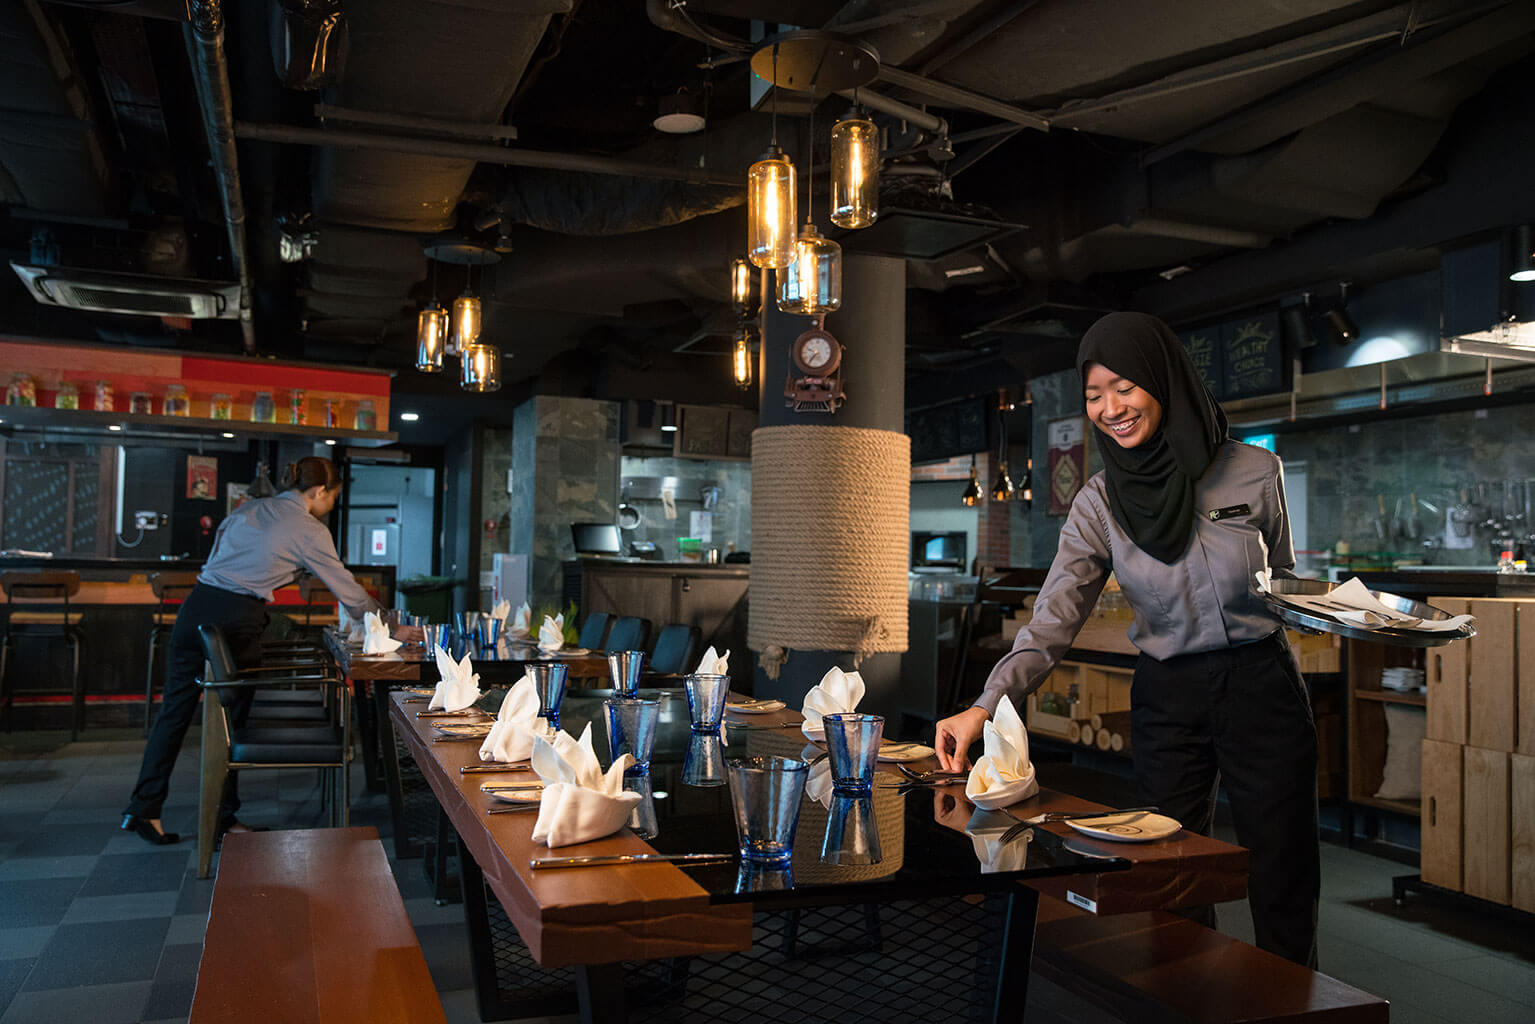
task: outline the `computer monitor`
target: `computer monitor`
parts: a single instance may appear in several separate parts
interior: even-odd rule
[[[618,525],[611,523],[573,523],[571,527],[575,550],[578,554],[601,555],[617,555],[621,553],[622,547]]]

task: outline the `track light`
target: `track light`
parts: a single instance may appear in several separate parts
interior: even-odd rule
[[[1342,282],[1340,286],[1340,296],[1338,305],[1326,311],[1323,315],[1323,319],[1332,331],[1339,345],[1347,345],[1358,339],[1360,330],[1347,311],[1347,295],[1349,282]]]
[[[1515,250],[1513,264],[1509,279],[1516,282],[1528,282],[1535,281],[1535,233],[1528,224],[1521,224],[1515,228],[1514,237]]]
[[[1307,349],[1315,346],[1316,340],[1310,329],[1309,317],[1310,311],[1310,293],[1304,293],[1300,303],[1283,306],[1280,313],[1284,328],[1296,349]]]

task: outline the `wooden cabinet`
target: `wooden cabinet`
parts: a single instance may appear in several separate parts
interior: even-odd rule
[[[1515,748],[1517,718],[1515,706],[1516,683],[1516,612],[1522,601],[1507,599],[1476,599],[1471,601],[1471,612],[1476,618],[1477,636],[1469,641],[1466,703],[1467,707],[1467,728],[1466,743],[1471,747],[1494,751],[1512,752]]]
[[[1431,707],[1434,700],[1433,682],[1428,683],[1429,696],[1384,690],[1381,686],[1382,670],[1388,667],[1423,667],[1423,651],[1351,639],[1348,643],[1346,685],[1349,703],[1348,722],[1348,793],[1350,802],[1411,815],[1420,814],[1420,803],[1412,800],[1377,798],[1384,776],[1389,741],[1386,710],[1387,705],[1409,708],[1415,714],[1422,714],[1426,703]],[[1429,716],[1425,736],[1436,739],[1432,723],[1432,711],[1428,711]]]
[[[739,652],[731,661],[749,667],[751,660],[746,654],[747,603],[749,567],[732,565],[718,566],[617,561],[590,559],[566,563],[564,600],[576,602],[582,616],[595,612],[650,619],[654,633],[667,624],[680,623],[699,627],[703,644]]]
[[[1511,811],[1510,834],[1511,904],[1520,910],[1535,913],[1535,757],[1516,754],[1510,756],[1510,801]]]
[[[1468,746],[1463,749],[1462,786],[1462,890],[1469,895],[1500,904],[1508,904],[1510,900],[1510,754]]]
[[[1462,747],[1456,744],[1425,738],[1422,744],[1423,811],[1421,827],[1421,852],[1420,871],[1423,881],[1459,892],[1462,882]]]
[[[1428,649],[1426,656],[1427,720],[1426,738],[1460,744],[1467,742],[1467,685],[1469,642],[1457,642],[1445,646]],[[1471,603],[1465,599],[1431,598],[1428,603],[1455,615],[1469,613]],[[1354,642],[1353,648],[1365,647],[1364,643]]]

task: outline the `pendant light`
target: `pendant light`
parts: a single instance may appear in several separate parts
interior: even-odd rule
[[[1509,280],[1520,283],[1535,281],[1535,239],[1535,234],[1527,223],[1516,226],[1514,233],[1514,262],[1509,275]]]
[[[1026,470],[1018,485],[1017,494],[1017,500],[1021,501],[1026,507],[1032,507],[1033,500],[1032,477],[1032,457],[1029,457],[1026,464]]]
[[[744,323],[737,327],[734,341],[732,359],[733,379],[738,388],[747,389],[752,385],[753,375],[750,328]]]
[[[879,133],[872,120],[857,104],[855,91],[855,103],[834,125],[831,134],[831,204],[830,221],[839,227],[855,229],[871,226],[877,217],[880,158]]]
[[[998,408],[999,430],[998,473],[992,485],[991,496],[994,501],[1003,502],[1010,500],[1014,493],[1014,486],[1007,472],[1008,436],[1006,414],[1012,407],[1007,398],[1007,390],[1000,391]]]
[[[752,293],[752,266],[746,259],[738,258],[731,262],[731,293],[733,309],[740,316],[746,316],[750,313]]]
[[[494,392],[501,388],[500,373],[501,352],[498,346],[474,343],[462,349],[461,354],[462,364],[461,387],[466,391],[479,393]]]
[[[760,268],[782,269],[790,265],[796,257],[794,231],[797,220],[795,205],[795,169],[785,153],[778,147],[776,130],[777,48],[775,44],[773,51],[772,139],[767,150],[748,171],[749,260],[752,264]]]
[[[422,373],[437,373],[442,371],[448,331],[448,314],[438,303],[436,295],[436,276],[437,262],[432,260],[432,298],[430,304],[418,314],[417,350],[415,368]]]
[[[477,342],[482,326],[482,309],[481,300],[466,285],[466,291],[454,301],[452,309],[452,328],[450,338],[450,348],[455,349],[461,354]]]
[[[972,454],[969,479],[967,486],[961,496],[961,504],[967,507],[975,507],[979,502],[982,495],[979,487],[976,457]]]
[[[794,262],[779,275],[778,308],[785,313],[814,316],[823,316],[838,309],[841,303],[842,271],[842,253],[840,245],[818,234],[813,222],[813,186],[807,190],[807,221],[795,245],[796,256]],[[813,113],[810,120],[810,154],[806,164],[813,167],[814,123]]]

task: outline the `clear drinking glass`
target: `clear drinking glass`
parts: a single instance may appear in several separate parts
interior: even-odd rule
[[[824,715],[823,722],[834,792],[851,793],[868,793],[872,788],[872,780],[880,746],[884,720],[881,715],[851,714]]]
[[[726,785],[724,749],[719,733],[691,733],[683,764],[682,781],[686,784],[702,788],[716,787]]]
[[[718,733],[729,687],[729,677],[724,675],[700,673],[688,676],[685,682],[685,690],[689,707],[691,727],[694,732],[707,733]]]
[[[783,864],[790,860],[808,769],[806,762],[778,757],[755,757],[729,760],[726,766],[742,859],[756,862]]]
[[[640,679],[642,675],[646,656],[644,651],[619,651],[608,654],[607,658],[611,680],[616,695],[631,696],[637,692]]]
[[[652,699],[616,697],[604,701],[611,758],[615,761],[624,754],[631,754],[636,763],[624,772],[626,776],[648,775],[660,714],[661,701]]]
[[[627,825],[639,839],[650,839],[659,834],[659,828],[651,778],[647,775],[630,778],[626,776],[623,786],[625,791],[638,793],[642,800],[631,810]]]
[[[546,664],[544,665],[529,665],[525,673],[533,679],[540,702],[539,716],[547,720],[551,729],[559,729],[559,710],[565,693],[568,669],[566,664]]]

